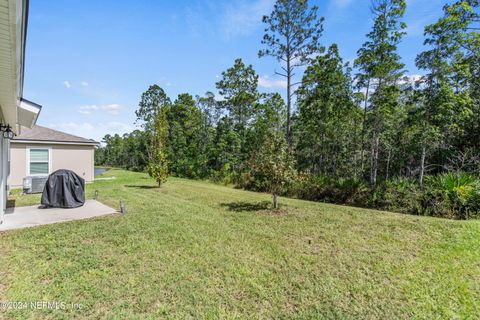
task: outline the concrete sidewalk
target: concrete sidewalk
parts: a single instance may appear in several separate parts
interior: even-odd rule
[[[39,209],[39,206],[18,207],[14,208],[8,208],[4,216],[4,220],[0,227],[0,231],[16,229],[56,223],[91,218],[116,213],[116,210],[101,203],[95,200],[87,200],[84,206],[78,208],[68,209],[57,208]]]

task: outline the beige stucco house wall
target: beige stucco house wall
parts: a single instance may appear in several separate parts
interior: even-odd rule
[[[10,160],[11,168],[9,182],[10,187],[18,187],[23,185],[23,178],[30,175],[36,175],[30,172],[30,161],[31,149],[36,150],[42,150],[46,156],[48,153],[48,172],[43,172],[37,175],[44,175],[49,174],[59,169],[65,169],[72,170],[80,176],[84,178],[86,182],[91,182],[94,178],[94,153],[98,143],[92,140],[87,139],[75,136],[40,126],[34,126],[33,129],[24,130],[24,132],[10,142]]]

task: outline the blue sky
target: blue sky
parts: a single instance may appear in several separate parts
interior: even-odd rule
[[[107,133],[125,133],[134,129],[135,111],[142,92],[155,83],[163,87],[173,101],[179,93],[186,92],[199,96],[209,90],[214,91],[216,82],[221,72],[232,65],[235,58],[240,57],[252,65],[260,76],[260,90],[285,92],[285,81],[273,75],[277,64],[274,59],[257,57],[263,32],[261,17],[271,12],[274,0],[196,0],[158,1],[141,0],[51,1],[31,0],[27,43],[24,97],[44,106],[38,123],[59,130],[99,140]],[[325,17],[323,44],[337,43],[345,60],[352,61],[371,27],[370,0],[319,0],[310,2],[318,6],[320,15]],[[441,14],[441,9],[446,0],[407,0],[408,6],[405,20],[408,25],[408,34],[398,49],[410,75],[419,74],[414,65],[415,55],[422,50],[424,26],[436,20]]]

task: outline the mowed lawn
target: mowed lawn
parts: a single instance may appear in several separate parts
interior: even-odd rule
[[[103,176],[115,176],[116,180],[98,181],[88,187],[88,197],[98,188],[101,201],[117,208],[120,200],[125,200],[128,212],[125,216],[119,215],[0,233],[0,301],[52,301],[81,304],[80,310],[68,307],[64,310],[38,309],[7,310],[3,315],[13,318],[140,318],[290,318],[307,319],[335,318],[348,319],[371,318],[393,319],[398,318],[476,318],[480,313],[480,223],[476,221],[453,221],[369,210],[281,198],[282,209],[277,215],[266,209],[266,202],[271,200],[269,195],[243,191],[204,182],[172,178],[159,190],[145,174],[111,170]],[[38,202],[39,196],[17,196],[17,205]]]

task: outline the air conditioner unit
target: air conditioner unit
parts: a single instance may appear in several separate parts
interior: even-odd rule
[[[48,176],[28,176],[23,179],[23,187],[24,193],[30,194],[35,193],[42,193],[46,182],[48,178]]]

